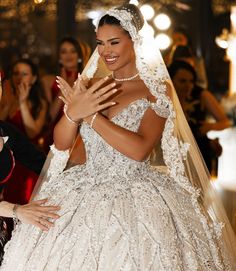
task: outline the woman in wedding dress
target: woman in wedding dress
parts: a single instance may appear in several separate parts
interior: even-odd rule
[[[18,224],[13,234],[12,240],[7,244],[4,260],[1,270],[28,271],[54,270],[105,271],[142,271],[146,270],[161,271],[235,270],[235,242],[233,233],[222,208],[213,191],[206,171],[191,135],[175,94],[163,61],[158,51],[154,51],[152,39],[141,34],[146,24],[136,6],[129,4],[108,11],[99,21],[97,29],[97,47],[82,75],[78,78],[72,90],[60,77],[58,82],[63,94],[62,100],[65,102],[64,115],[56,126],[54,132],[54,143],[37,187],[35,199],[47,197],[50,203],[61,206],[60,219],[55,221],[55,226],[47,232],[42,231],[33,226]],[[83,139],[86,162],[81,165],[72,165],[68,161],[80,125],[79,132]],[[158,166],[151,169],[149,157],[155,145],[160,161]],[[150,49],[152,54],[149,58]]]

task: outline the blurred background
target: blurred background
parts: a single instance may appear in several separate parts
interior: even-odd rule
[[[8,70],[8,66],[19,56],[29,57],[42,65],[40,66],[50,72],[55,69],[57,46],[60,39],[65,36],[69,35],[84,40],[93,50],[95,43],[93,32],[93,21],[99,14],[95,12],[101,12],[115,5],[123,4],[129,2],[117,0],[115,1],[106,0],[100,1],[78,0],[0,0],[0,64],[3,66],[4,70]],[[230,8],[234,1],[220,0],[183,0],[179,1],[166,0],[138,1],[139,5],[150,5],[154,11],[147,11],[150,21],[156,36],[159,33],[165,33],[171,38],[173,30],[179,26],[185,28],[190,40],[196,54],[204,57],[210,89],[220,94],[224,93],[228,88],[228,63],[225,58],[225,51],[216,45],[215,38],[221,33],[224,28],[230,29]],[[169,16],[171,23],[167,30],[161,30],[154,26],[154,21],[156,15],[163,13]],[[168,49],[163,51],[164,55]]]

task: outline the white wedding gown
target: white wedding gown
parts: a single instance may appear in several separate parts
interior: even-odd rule
[[[37,197],[42,198],[48,197],[51,204],[61,205],[60,218],[55,222],[55,226],[46,233],[31,225],[18,224],[14,231],[12,239],[6,246],[5,257],[1,270],[14,271],[54,271],[58,270],[69,271],[121,271],[184,271],[206,271],[231,270],[222,256],[217,233],[210,224],[206,224],[200,220],[192,203],[190,195],[165,173],[151,167],[149,160],[142,162],[135,161],[123,155],[105,142],[86,122],[81,128],[81,134],[85,144],[87,155],[87,161],[85,165],[78,165],[59,173],[60,165],[64,153],[52,148],[56,158],[50,169],[51,178],[44,182]],[[130,104],[112,119],[114,123],[132,131],[137,131],[144,113],[152,105],[145,99],[140,99]]]

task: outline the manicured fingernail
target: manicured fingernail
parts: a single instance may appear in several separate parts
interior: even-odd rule
[[[109,79],[109,76],[106,76],[104,79],[105,81]]]
[[[56,77],[59,81],[60,77],[60,76],[56,76]]]
[[[113,92],[114,93],[118,91],[118,89],[113,89],[112,93]]]
[[[112,87],[116,86],[116,83],[112,83],[111,85]]]
[[[110,103],[113,105],[114,105],[117,103],[115,102]]]

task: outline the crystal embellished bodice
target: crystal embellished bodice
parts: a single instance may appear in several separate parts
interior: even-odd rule
[[[129,158],[118,151],[111,146],[98,134],[91,128],[88,124],[84,123],[81,128],[81,135],[83,139],[85,145],[87,158],[86,167],[92,168],[95,174],[103,174],[107,172],[115,174],[118,173],[120,174],[125,173],[131,173],[136,170],[144,170],[149,164],[149,160],[141,162],[136,161]],[[121,111],[115,116],[110,120],[114,123],[130,131],[137,132],[142,118],[145,112],[150,106],[150,102],[143,98],[143,99],[136,100],[130,104]]]

